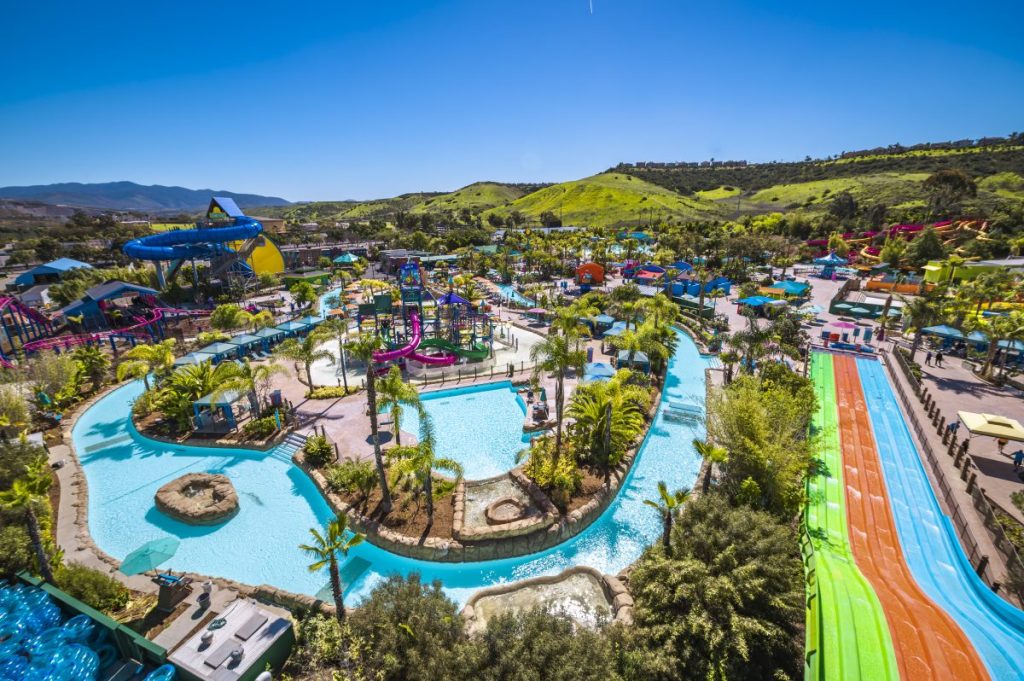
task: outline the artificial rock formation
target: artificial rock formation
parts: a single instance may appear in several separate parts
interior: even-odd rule
[[[230,480],[225,475],[200,473],[191,473],[180,477],[161,487],[155,495],[155,504],[160,511],[175,519],[188,524],[209,525],[220,523],[236,514],[238,510],[238,496]]]

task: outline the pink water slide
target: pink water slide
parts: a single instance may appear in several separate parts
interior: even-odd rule
[[[409,316],[412,327],[412,335],[409,341],[405,346],[389,351],[378,351],[373,354],[374,361],[380,363],[391,361],[404,357],[425,364],[439,366],[450,366],[456,362],[457,358],[454,354],[426,355],[416,352],[422,340],[422,334],[418,312],[412,311]]]

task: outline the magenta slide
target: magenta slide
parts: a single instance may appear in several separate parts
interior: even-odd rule
[[[420,322],[417,312],[410,312],[410,322],[412,326],[412,336],[409,342],[403,347],[388,351],[382,351],[374,352],[373,357],[374,361],[380,363],[395,360],[403,357],[426,364],[442,366],[450,366],[458,360],[454,354],[444,354],[436,356],[425,355],[415,352],[421,343],[422,337]]]

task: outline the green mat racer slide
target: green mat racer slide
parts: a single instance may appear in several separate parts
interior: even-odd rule
[[[479,342],[475,343],[471,349],[462,348],[446,340],[438,338],[426,338],[420,344],[419,348],[438,348],[472,360],[482,360],[487,358],[490,353],[490,349],[486,344]]]
[[[849,542],[832,355],[815,352],[812,356],[811,373],[818,401],[818,409],[812,421],[822,461],[820,470],[808,479],[805,515],[806,534],[802,542],[807,576],[807,629],[805,679],[809,681],[898,680],[899,676],[892,642],[882,607],[870,584],[856,566]]]

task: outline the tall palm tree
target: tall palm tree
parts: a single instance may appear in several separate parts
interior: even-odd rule
[[[923,329],[934,322],[939,316],[939,310],[934,300],[926,296],[918,296],[911,299],[902,298],[904,305],[902,310],[903,316],[915,329],[914,337],[912,342],[910,358],[913,362],[923,338]]]
[[[400,475],[410,475],[420,483],[425,498],[428,517],[428,527],[432,525],[434,517],[434,502],[433,471],[438,470],[449,472],[458,481],[463,477],[463,469],[460,463],[452,459],[437,456],[434,447],[435,441],[432,422],[428,414],[422,408],[418,409],[422,439],[416,446],[398,446],[389,450],[389,456],[393,457],[395,470]]]
[[[23,512],[32,546],[35,553],[40,575],[48,582],[53,583],[54,579],[49,561],[44,545],[36,509],[47,501],[47,494],[52,482],[45,457],[40,457],[26,467],[25,475],[15,480],[10,489],[0,493],[0,508]]]
[[[139,344],[129,350],[125,353],[125,361],[118,365],[116,373],[118,381],[122,381],[128,378],[143,378],[146,390],[150,390],[149,374],[154,373],[157,380],[168,374],[173,368],[175,359],[174,348],[176,343],[176,339],[168,339],[156,344]]]
[[[382,494],[382,499],[380,508],[383,515],[387,515],[392,507],[392,500],[379,439],[379,428],[375,370],[373,364],[373,354],[383,346],[379,335],[375,333],[362,333],[347,345],[354,356],[365,363],[367,369],[366,382],[367,404],[374,450],[375,463]]]
[[[678,307],[667,295],[657,294],[640,302],[639,306],[646,319],[651,321],[655,327],[669,326],[676,322],[680,311]]]
[[[712,441],[695,438],[692,443],[696,452],[705,460],[713,464],[722,464],[728,460],[728,451],[723,447],[716,445]],[[711,476],[707,475],[703,482],[702,490],[705,494],[710,486]]]
[[[338,342],[343,384],[346,394],[348,393],[347,373],[348,369],[347,364],[347,351],[346,347],[349,335],[349,326],[347,320],[339,317],[335,317],[324,322],[320,327],[326,333],[332,334]]]
[[[400,421],[404,411],[404,407],[408,406],[419,409],[421,405],[420,396],[415,387],[404,381],[398,366],[392,366],[387,375],[382,378],[377,386],[377,393],[381,399],[378,403],[379,408],[389,410],[392,422],[396,445],[401,445],[400,436]]]
[[[590,383],[577,389],[569,405],[568,414],[575,420],[577,436],[583,441],[591,459],[604,469],[606,486],[610,481],[610,471],[621,459],[629,445],[643,430],[645,409],[648,397],[647,391],[640,387],[626,383],[632,371],[621,370],[610,381]]]
[[[267,401],[267,396],[273,377],[287,372],[286,368],[274,362],[255,364],[245,360],[235,366],[240,368],[236,375],[225,378],[212,393],[215,398],[219,398],[229,393],[244,394],[255,396],[255,406],[257,410],[262,410]]]
[[[672,525],[678,510],[689,498],[690,492],[687,488],[680,489],[673,493],[669,492],[665,482],[661,480],[658,484],[659,499],[653,500],[644,500],[644,504],[649,505],[660,513],[663,524],[663,531],[662,542],[665,555],[669,557],[672,555],[671,536]]]
[[[573,348],[571,339],[563,335],[549,334],[544,340],[531,348],[530,355],[531,360],[537,364],[537,372],[542,371],[553,373],[556,381],[555,405],[556,409],[556,432],[555,447],[556,457],[560,455],[561,451],[564,409],[564,380],[569,370],[574,369],[580,373],[586,360],[585,352]]]
[[[344,622],[346,614],[338,562],[338,554],[344,559],[351,549],[363,542],[365,535],[358,533],[353,533],[347,537],[348,527],[348,519],[346,514],[340,513],[327,523],[324,533],[313,527],[309,530],[313,540],[311,544],[300,544],[299,548],[313,558],[314,562],[307,567],[309,571],[315,573],[327,566],[329,570],[331,588],[336,608],[336,616],[340,624]]]
[[[301,339],[290,338],[281,343],[274,353],[279,357],[293,362],[297,378],[312,391],[314,387],[311,374],[311,367],[315,362],[323,360],[333,360],[333,355],[321,347],[325,339],[324,334],[316,330]],[[298,368],[301,363],[305,377],[304,382]]]

